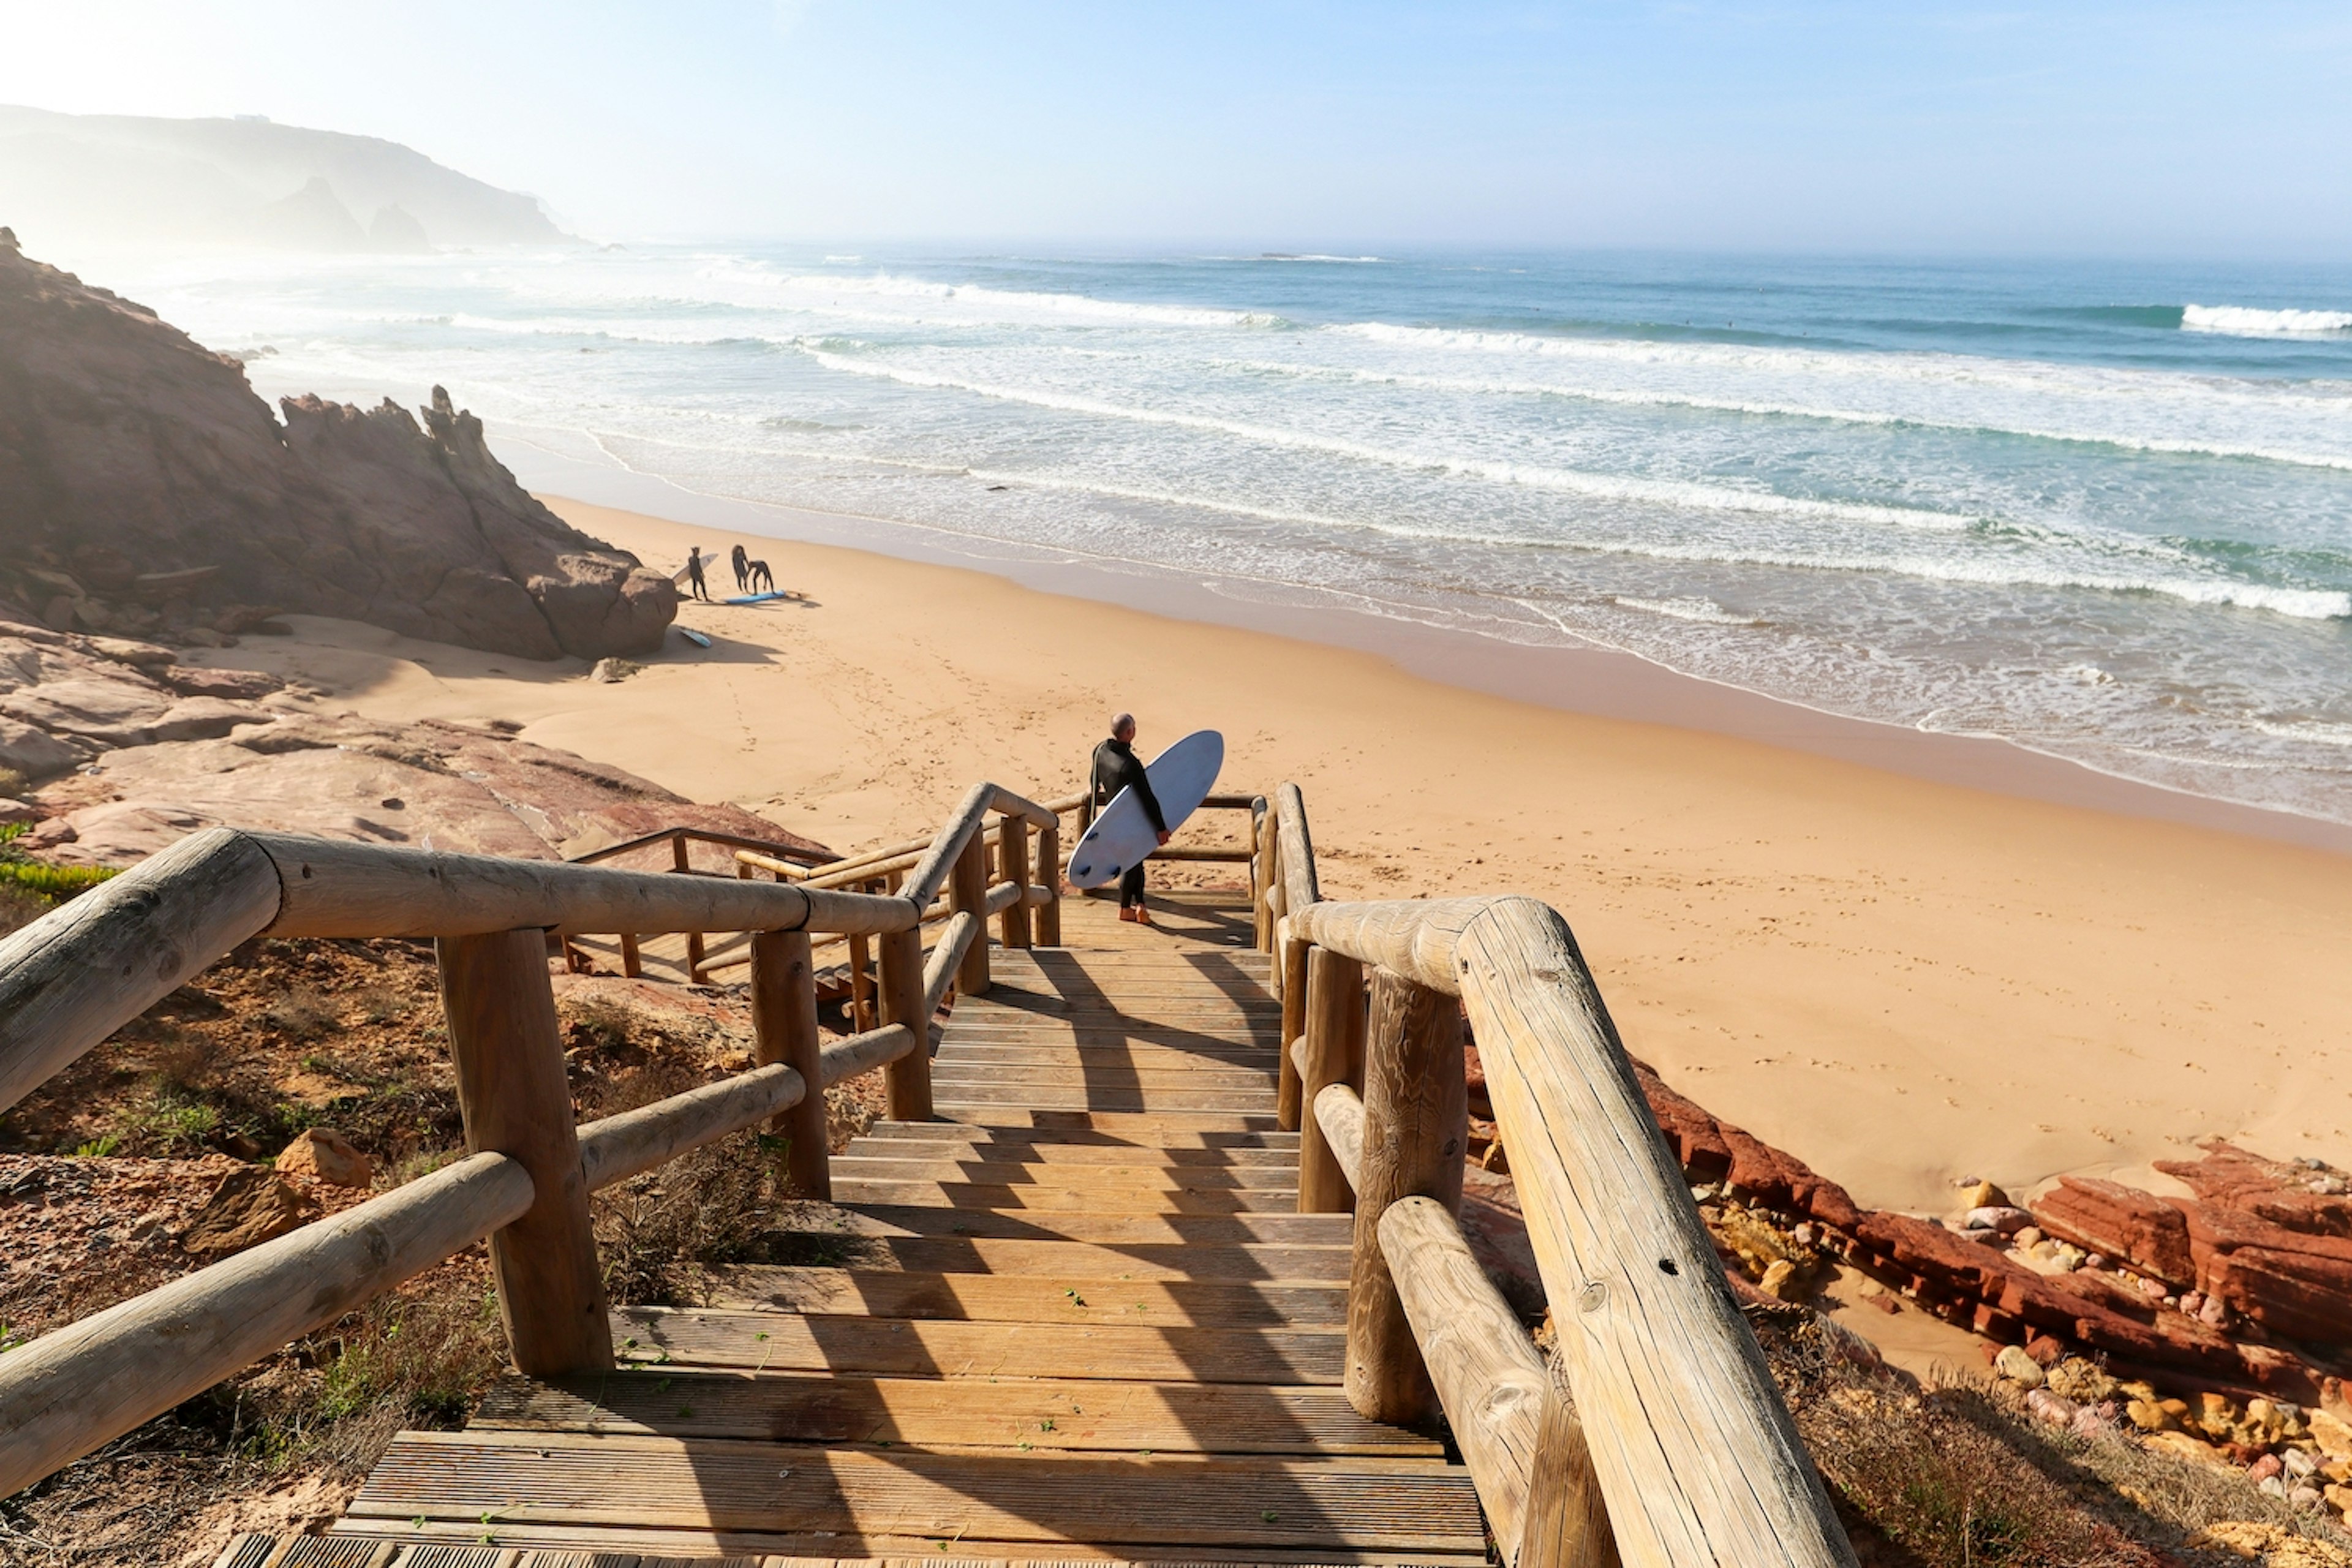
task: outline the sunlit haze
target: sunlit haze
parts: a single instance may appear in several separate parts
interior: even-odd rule
[[[1146,5],[772,3],[326,6],[191,6],[155,0],[0,3],[0,101],[79,113],[244,116],[389,138],[496,185],[537,194],[565,228],[599,238],[709,237],[1025,238],[1069,243],[1238,242],[1275,247],[1361,242],[2331,258],[2352,241],[2352,18],[2340,5],[1995,6],[1990,5],[1326,4]]]

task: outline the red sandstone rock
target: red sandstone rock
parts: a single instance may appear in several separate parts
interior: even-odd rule
[[[2032,1206],[2035,1221],[2044,1231],[2113,1258],[2119,1258],[2178,1288],[2189,1286],[2196,1278],[2186,1221],[2178,1208],[2153,1195],[2112,1181],[2068,1176]]]

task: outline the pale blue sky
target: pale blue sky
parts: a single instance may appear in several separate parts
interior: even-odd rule
[[[985,4],[943,0],[732,0],[655,5],[609,0],[193,5],[184,0],[0,0],[0,100],[68,110],[192,115],[245,113],[395,139],[493,183],[539,193],[567,226],[597,237],[1022,239],[1110,246],[1570,245],[2326,258],[2352,257],[2352,5],[2322,4],[1991,5],[1962,4]]]

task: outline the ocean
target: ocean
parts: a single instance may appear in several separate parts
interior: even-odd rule
[[[2352,269],[1565,254],[1070,256],[802,248],[745,244],[354,258],[195,257],[88,264],[86,271],[247,363],[258,391],[416,403],[443,383],[528,480],[540,456],[654,476],[696,492],[899,521],[976,557],[1072,558],[1184,577],[1243,599],[1326,605],[1478,633],[1506,644],[1597,644],[1813,709],[1927,731],[1993,736],[2133,780],[2352,823]]]

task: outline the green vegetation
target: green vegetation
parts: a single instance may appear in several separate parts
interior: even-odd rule
[[[16,847],[28,828],[22,823],[0,826],[0,888],[25,899],[37,900],[46,910],[120,874],[112,868],[59,865],[35,858]]]

